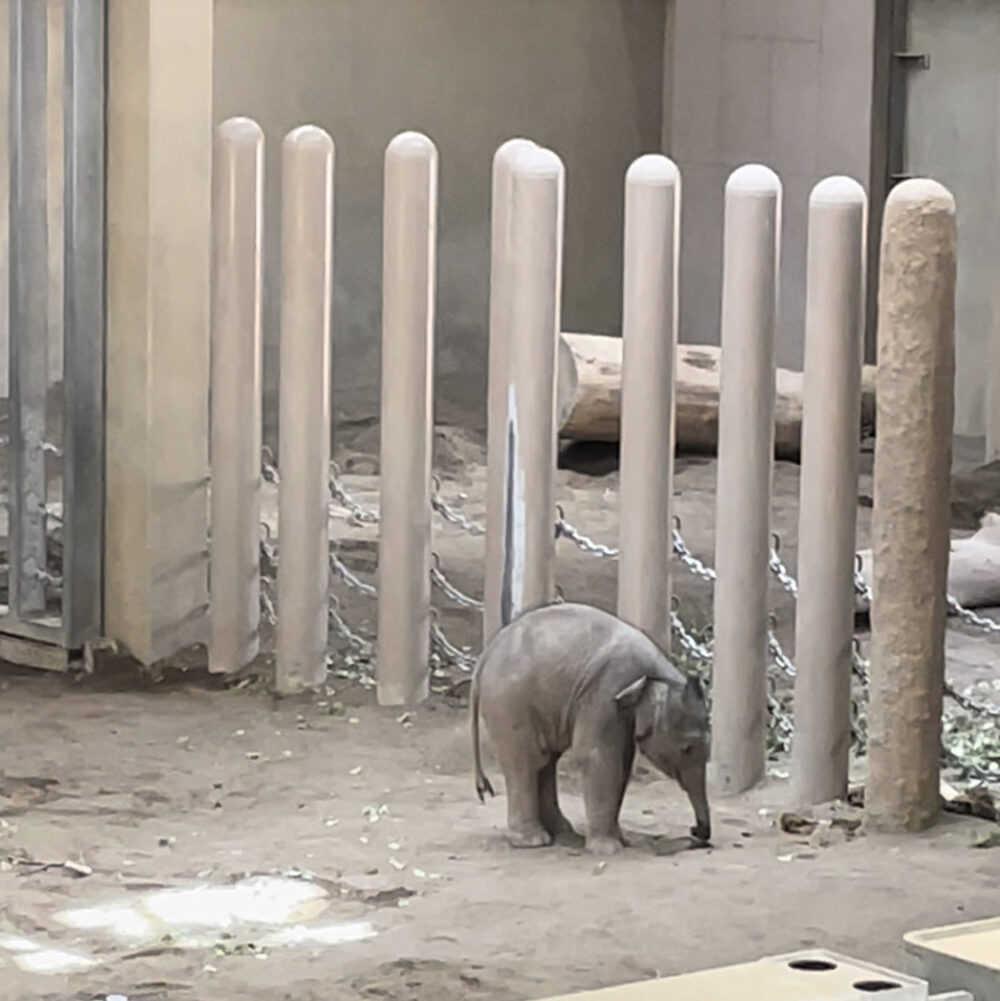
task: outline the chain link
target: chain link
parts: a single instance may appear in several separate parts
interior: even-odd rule
[[[436,616],[432,615],[430,630],[432,647],[437,650],[439,654],[456,665],[461,671],[470,672],[475,668],[477,657],[466,650],[460,649],[451,642],[437,624]]]
[[[619,549],[609,547],[595,541],[582,533],[578,529],[565,519],[564,512],[562,506],[557,506],[557,512],[558,516],[555,524],[556,538],[564,537],[571,541],[582,551],[594,557],[602,558],[617,559],[619,555]]]
[[[461,512],[446,503],[440,495],[441,482],[438,477],[434,475],[431,502],[432,509],[441,516],[444,520],[474,536],[484,536],[486,532],[485,526],[470,519]]]
[[[981,615],[970,609],[966,608],[959,603],[957,599],[949,595],[947,601],[949,610],[965,624],[990,634],[1000,634],[1000,624],[988,617]]]
[[[373,657],[375,650],[374,644],[352,631],[340,614],[339,600],[336,595],[331,595],[328,610],[328,621],[333,627],[336,633],[361,655],[366,658]]]
[[[968,690],[963,693],[959,692],[951,683],[946,681],[944,687],[944,693],[954,701],[962,708],[977,715],[984,715],[996,719],[1000,719],[1000,706],[975,700],[968,694]]]
[[[787,677],[792,678],[796,677],[797,672],[794,664],[790,658],[786,655],[772,627],[768,632],[768,650],[775,664]]]
[[[671,629],[683,649],[695,659],[707,663],[711,663],[713,659],[713,652],[709,643],[700,643],[688,630],[679,616],[675,611],[670,611],[670,618]]]
[[[779,581],[785,591],[796,599],[798,595],[798,585],[796,580],[789,572],[779,557],[780,537],[776,534],[772,534],[772,545],[769,555],[769,569]]]
[[[369,597],[377,597],[377,590],[375,586],[360,579],[342,562],[336,554],[330,552],[329,559],[329,565],[332,573],[341,579],[351,588]]]
[[[674,528],[672,532],[672,545],[674,553],[685,567],[695,575],[707,581],[714,583],[717,578],[715,570],[705,564],[692,554],[681,534],[681,519],[674,517]]]
[[[340,481],[340,472],[336,463],[331,463],[331,471],[329,479],[329,491],[332,499],[336,501],[343,507],[348,510],[352,519],[358,524],[379,524],[380,516],[379,512],[364,506],[353,497]]]
[[[482,611],[484,607],[483,601],[467,595],[450,582],[441,569],[440,559],[437,553],[432,553],[432,564],[430,572],[432,583],[442,591],[451,600],[460,606]]]

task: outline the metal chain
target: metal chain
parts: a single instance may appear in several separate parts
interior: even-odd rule
[[[672,532],[673,548],[674,553],[688,570],[697,576],[707,581],[713,582],[718,578],[714,569],[708,566],[692,554],[681,534],[681,523],[679,518],[674,517],[674,528]]]
[[[431,502],[432,509],[448,522],[475,536],[484,536],[486,532],[485,526],[470,519],[461,512],[452,507],[440,497],[441,482],[438,477],[434,475]]]
[[[451,643],[437,624],[436,616],[432,615],[430,630],[432,646],[448,660],[452,662],[460,669],[467,672],[472,671],[478,658],[474,655],[457,647]]]
[[[601,558],[617,559],[619,555],[619,550],[615,548],[606,546],[595,541],[582,533],[578,529],[565,519],[564,512],[562,506],[557,506],[557,512],[558,516],[555,525],[557,539],[561,537],[567,538],[581,550],[589,555]]]
[[[713,659],[713,652],[709,644],[702,644],[690,633],[676,611],[670,611],[670,618],[671,629],[683,649],[696,659],[710,664]]]
[[[363,657],[369,658],[373,656],[375,648],[371,642],[353,632],[339,613],[339,600],[336,595],[331,595],[328,610],[328,620],[338,634]]]
[[[379,512],[364,506],[353,497],[340,481],[340,472],[336,463],[331,463],[331,471],[329,479],[329,491],[332,498],[349,511],[352,518],[357,522],[363,524],[377,524],[380,519]]]
[[[798,596],[798,585],[796,580],[789,572],[779,557],[780,538],[775,532],[772,536],[772,545],[769,555],[769,569],[778,580],[786,592],[794,597]]]
[[[784,651],[773,629],[769,627],[768,634],[768,650],[772,657],[775,664],[787,677],[794,678],[797,673],[796,668],[794,664]]]
[[[949,610],[967,625],[991,634],[1000,634],[1000,624],[988,617],[981,615],[970,609],[966,608],[959,603],[957,599],[949,595],[947,601]]]
[[[360,579],[342,562],[336,554],[330,552],[329,559],[329,565],[332,572],[343,580],[348,586],[369,597],[377,597],[377,590],[375,586]]]
[[[441,569],[440,559],[437,553],[432,553],[432,564],[430,572],[432,583],[442,591],[451,600],[460,606],[482,611],[484,607],[484,602],[466,594],[451,583]]]
[[[964,693],[960,693],[951,683],[946,681],[944,685],[944,693],[954,701],[962,708],[977,715],[984,715],[996,719],[1000,719],[1000,706],[975,700],[968,694],[968,690]]]

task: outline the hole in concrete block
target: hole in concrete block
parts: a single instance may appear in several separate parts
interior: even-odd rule
[[[789,962],[789,967],[796,970],[812,972],[823,972],[835,970],[837,967],[835,963],[826,960],[818,959],[802,959]]]
[[[898,983],[885,980],[866,980],[853,983],[854,989],[869,993],[898,989],[901,985]]]

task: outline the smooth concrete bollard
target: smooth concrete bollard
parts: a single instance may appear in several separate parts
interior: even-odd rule
[[[507,622],[523,611],[549,603],[554,597],[555,542],[554,521],[555,507],[554,484],[557,433],[555,415],[556,360],[560,317],[564,169],[560,158],[549,150],[537,148],[520,153],[513,165],[511,187],[509,280],[503,284],[508,299],[503,308],[511,326],[510,379],[507,390],[504,483],[505,543],[501,592],[501,621]]]
[[[755,785],[764,775],[766,759],[769,520],[774,426],[775,370],[774,353],[782,188],[778,176],[767,167],[749,164],[734,171],[726,185],[722,315],[715,562],[714,645],[711,776],[718,793],[739,793]]]
[[[505,472],[507,457],[508,394],[511,376],[509,367],[510,347],[513,337],[509,309],[511,299],[509,290],[510,272],[512,173],[513,164],[522,152],[536,148],[536,144],[524,138],[514,138],[503,143],[494,154],[492,169],[490,298],[488,364],[487,469],[483,637],[484,646],[502,624],[501,614],[506,542]]]
[[[860,394],[865,305],[867,199],[861,184],[848,177],[829,177],[815,186],[810,197],[801,474],[798,537],[798,596],[796,611],[795,727],[793,741],[793,782],[798,803],[814,805],[847,796],[851,714],[851,678],[855,601],[853,578],[856,528]]]
[[[663,650],[670,650],[670,561],[672,550],[671,510],[674,450],[674,364],[677,336],[679,234],[680,214],[680,174],[672,160],[656,153],[639,157],[626,174],[623,297],[623,355],[621,389],[620,497],[624,500],[619,532],[618,615],[650,636]]]
[[[261,492],[260,460],[262,441],[261,330],[261,287],[264,135],[258,123],[246,118],[229,118],[216,131],[213,170],[213,247],[211,344],[211,520],[209,670],[228,674],[242,669],[256,657],[259,649],[260,587],[259,543]]]
[[[314,126],[303,126],[291,132],[284,141],[282,171],[282,252],[280,374],[280,447],[279,532],[281,555],[278,570],[277,689],[286,694],[317,687],[325,679],[329,605],[328,530],[331,403],[330,399],[331,305],[333,275],[334,146],[329,134]]]
[[[380,705],[407,705],[426,699],[429,689],[431,506],[431,473],[433,426],[433,382],[438,156],[434,143],[423,134],[408,132],[395,136],[385,153],[383,274],[380,507],[377,696]]]
[[[872,640],[866,817],[873,829],[916,832],[930,826],[938,816],[947,574],[949,557],[950,485],[954,397],[956,242],[955,202],[950,192],[935,181],[917,178],[897,185],[888,196],[883,220],[878,320],[877,429],[874,464]]]

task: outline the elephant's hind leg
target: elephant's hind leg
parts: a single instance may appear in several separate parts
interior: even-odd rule
[[[583,840],[566,817],[562,813],[558,803],[557,788],[557,775],[558,755],[554,755],[538,774],[540,814],[542,824],[555,840],[575,845],[581,844]]]

